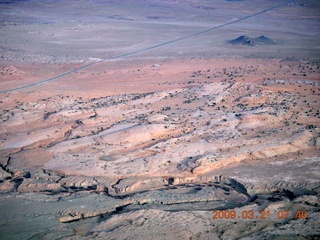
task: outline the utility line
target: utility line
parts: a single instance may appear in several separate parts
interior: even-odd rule
[[[53,77],[34,83],[14,88],[5,90],[0,90],[0,93],[5,93],[23,89],[44,84],[58,79],[71,74],[77,71],[87,68],[91,66],[105,61],[118,59],[121,58],[133,55],[147,51],[167,45],[180,41],[199,35],[224,27],[229,25],[234,24],[239,22],[256,16],[288,4],[296,0],[290,0],[275,6],[266,9],[261,11],[229,22],[201,31],[185,36],[172,40],[162,43],[145,48],[135,51],[130,52],[112,57],[105,57],[101,59],[85,65],[74,69]]]

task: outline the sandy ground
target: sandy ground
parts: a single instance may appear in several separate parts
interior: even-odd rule
[[[262,1],[258,5],[253,1],[140,1],[94,1],[94,3],[66,1],[37,1],[1,2],[0,77],[0,236],[6,239],[316,239],[319,234],[319,199],[320,183],[319,160],[320,133],[319,128],[320,63],[319,32],[319,3],[315,1],[297,1],[245,20],[199,35],[147,51],[101,62],[46,83],[15,90],[10,90],[51,78],[99,60],[137,51],[242,18],[279,4],[279,1]],[[243,36],[254,38],[264,35],[274,43],[249,43],[229,44],[228,41]]]

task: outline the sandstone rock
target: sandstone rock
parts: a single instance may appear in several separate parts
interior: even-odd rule
[[[7,180],[5,179],[11,178],[11,174],[7,172],[1,168],[0,169],[0,181]]]
[[[13,182],[7,181],[3,181],[5,182],[1,182],[0,185],[0,192],[5,193],[11,192],[15,190],[15,183]]]
[[[28,171],[23,170],[19,170],[15,172],[14,175],[15,178],[23,177],[24,178],[30,178],[31,176],[30,172]]]
[[[154,122],[156,123],[160,123],[167,119],[168,117],[167,115],[161,114],[156,114],[148,117],[148,121],[154,123]]]
[[[169,184],[167,180],[163,178],[143,178],[131,177],[133,178],[128,178],[120,180],[119,183],[116,184],[112,187],[117,195],[134,193],[135,192],[139,192],[144,191],[148,189],[149,190],[163,187],[165,184]]]
[[[20,185],[18,187],[17,191],[20,192],[46,192],[50,191],[54,192],[58,192],[62,190],[64,190],[63,189],[59,183],[54,183],[46,181],[42,181],[33,179],[24,179]]]
[[[45,172],[41,169],[34,169],[31,173],[32,178],[37,180],[44,181],[57,182],[63,177],[55,173],[51,172]]]
[[[62,185],[60,186],[68,187],[81,188],[95,190],[99,184],[93,177],[87,177],[76,176],[72,177],[69,177],[63,178],[58,182]]]
[[[60,218],[59,221],[62,223],[66,223],[76,221],[82,219],[83,219],[83,215],[81,213],[80,215],[72,216],[65,216]]]

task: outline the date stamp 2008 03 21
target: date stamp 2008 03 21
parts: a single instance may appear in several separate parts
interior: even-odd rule
[[[237,211],[233,210],[215,210],[211,213],[213,213],[212,219],[214,220],[219,219],[256,219],[267,220],[273,218],[281,220],[282,219],[288,219],[293,213],[287,210],[278,210],[273,217],[270,211],[271,210],[263,210],[258,213],[256,213],[252,210],[244,210],[240,212],[242,213],[237,213]],[[295,214],[295,218],[304,220],[308,218],[308,212],[305,210],[299,210],[298,212],[294,213]]]

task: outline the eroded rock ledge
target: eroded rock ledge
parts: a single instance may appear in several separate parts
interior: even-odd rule
[[[185,88],[141,94],[127,94],[88,99],[75,99],[69,96],[60,95],[22,103],[12,101],[9,93],[1,103],[3,106],[1,136],[0,172],[1,210],[7,220],[12,216],[24,216],[46,226],[47,231],[41,232],[27,222],[20,222],[20,226],[30,230],[34,238],[46,237],[50,238],[61,237],[67,239],[88,238],[108,238],[113,234],[125,239],[133,228],[142,232],[159,221],[159,230],[165,237],[166,229],[170,229],[169,218],[178,229],[176,238],[187,238],[210,239],[214,238],[229,239],[239,236],[251,238],[276,238],[277,234],[288,237],[289,231],[301,231],[301,236],[310,237],[320,234],[315,227],[318,220],[320,181],[318,152],[320,140],[318,103],[319,87],[315,80],[305,81],[265,80],[262,84],[237,82],[230,76],[227,81],[207,83]],[[262,210],[271,210],[273,217],[270,221],[255,220],[250,221],[212,220],[212,213],[215,209],[241,212],[252,210],[257,214]],[[275,219],[279,210],[291,211],[287,219]],[[308,219],[297,219],[294,214],[303,210],[308,211]],[[210,71],[195,71],[194,76],[207,78]],[[11,230],[0,226],[0,233]],[[20,210],[23,203],[29,210]],[[63,229],[61,233],[55,233],[54,229]],[[189,231],[193,226],[199,230]],[[233,69],[232,76],[238,71]]]

